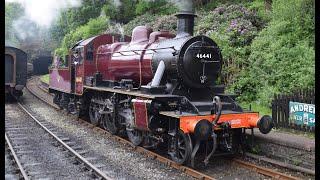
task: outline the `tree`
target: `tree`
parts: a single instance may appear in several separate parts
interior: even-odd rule
[[[13,26],[14,21],[18,19],[24,14],[24,10],[20,3],[16,3],[12,2],[13,3],[7,3],[6,1],[5,6],[5,36],[6,44],[9,43],[12,45],[18,43],[18,39],[14,29]]]
[[[63,57],[67,54],[68,50],[69,49],[77,42],[80,40],[89,38],[90,37],[103,33],[106,29],[108,29],[109,24],[109,20],[108,18],[103,16],[99,16],[98,18],[90,19],[89,22],[84,25],[80,26],[66,34],[63,39],[60,47],[55,50],[55,54],[60,56]]]
[[[242,93],[242,100],[249,101],[257,100],[265,105],[269,105],[274,93],[288,93],[294,90],[298,89],[314,87],[315,77],[314,22],[314,0],[293,0],[289,3],[281,0],[273,0],[272,9],[272,19],[267,27],[261,31],[252,43],[251,48],[252,52],[248,59],[249,66],[243,69],[241,75],[233,87]]]
[[[57,20],[57,21],[50,29],[50,31],[52,35],[53,40],[59,43],[60,43],[65,35],[71,31],[76,29],[78,27],[87,23],[91,18],[95,18],[99,16],[101,12],[101,9],[106,2],[103,0],[83,0],[81,5],[80,7],[72,8],[66,10],[60,13],[60,15]]]

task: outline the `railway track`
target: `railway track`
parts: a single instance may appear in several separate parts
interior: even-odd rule
[[[120,143],[126,144],[134,148],[136,151],[146,155],[148,157],[150,157],[170,166],[183,172],[195,178],[200,179],[215,179],[215,178],[204,173],[188,167],[177,164],[171,160],[156,153],[148,150],[142,147],[135,146],[129,141],[121,137],[113,135],[101,128],[93,125],[86,121],[82,119],[78,119],[78,123],[89,127],[94,129],[99,133],[103,134],[110,138],[110,137],[117,141],[122,142]],[[259,166],[252,163],[247,162],[240,159],[232,159],[232,163],[242,167],[258,173],[270,178],[277,179],[301,179],[296,177],[295,177],[278,172],[271,169]],[[61,109],[59,107],[52,103],[48,101],[48,99],[40,95],[31,88],[38,88],[49,96],[53,96],[47,92],[47,88],[42,85],[32,85],[35,87],[30,87],[30,85],[27,85],[27,89],[35,96],[49,105],[57,109]]]
[[[69,145],[68,138],[53,132],[54,128],[50,127],[40,120],[35,117],[21,104],[18,101],[17,104],[12,104],[6,105],[7,113],[9,112],[8,121],[6,117],[6,140],[10,150],[11,151],[24,179],[37,178],[55,178],[59,177],[63,179],[74,178],[80,179],[95,178],[110,180],[113,179],[90,162]],[[67,161],[62,163],[61,164],[60,160]],[[64,164],[63,168],[58,166]],[[14,112],[18,114],[15,115],[11,114]],[[22,117],[24,112],[25,118]],[[18,113],[20,109],[22,112]]]
[[[26,174],[25,170],[21,164],[21,163],[13,147],[11,142],[7,136],[6,132],[5,134],[5,140],[6,150],[6,154],[11,156],[12,160],[12,162],[7,162],[6,160],[6,164],[10,163],[13,166],[11,170],[7,170],[10,172],[6,172],[6,179],[7,177],[16,178],[22,178],[26,180],[28,180],[29,179],[27,174]]]

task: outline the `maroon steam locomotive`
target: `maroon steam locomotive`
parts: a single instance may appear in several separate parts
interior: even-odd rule
[[[125,132],[132,144],[151,148],[155,148],[162,144],[166,145],[167,152],[174,161],[180,164],[190,164],[194,166],[195,157],[199,149],[206,151],[204,162],[207,164],[209,159],[213,154],[237,153],[243,144],[243,129],[258,127],[262,133],[268,133],[272,127],[272,120],[270,116],[261,116],[256,112],[243,110],[235,101],[235,96],[224,94],[224,87],[215,83],[221,72],[222,60],[220,49],[213,40],[205,36],[193,36],[194,18],[194,9],[187,8],[176,15],[178,19],[177,36],[166,31],[159,31],[153,32],[149,27],[139,26],[134,29],[131,37],[114,34],[105,34],[97,36],[78,42],[70,50],[66,67],[59,67],[57,59],[49,70],[50,74],[50,83],[49,92],[55,94],[54,103],[72,113],[80,116],[87,115],[93,124],[100,125],[113,134],[121,134]]]

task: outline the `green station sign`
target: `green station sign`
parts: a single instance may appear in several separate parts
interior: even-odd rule
[[[313,104],[308,104],[296,102],[291,102],[290,100],[289,105],[289,118],[290,122],[299,125],[304,125],[312,127],[316,126],[315,125],[315,105]]]

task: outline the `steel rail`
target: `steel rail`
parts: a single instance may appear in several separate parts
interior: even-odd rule
[[[18,167],[21,174],[25,180],[29,180],[29,178],[23,167],[20,162],[16,154],[10,141],[8,137],[7,138],[7,133],[5,133],[5,139],[10,151],[11,151],[12,156],[13,156],[16,163]]]
[[[301,172],[315,176],[315,170],[305,168],[282,162],[269,158],[257,155],[250,153],[245,153],[246,156],[251,158],[259,160],[276,165],[281,167],[290,169]]]
[[[233,159],[232,161],[237,164],[248,169],[253,170],[259,173],[276,179],[291,180],[299,180],[300,178],[295,177],[278,172],[271,169],[262,167],[239,159]]]
[[[108,180],[112,180],[112,178],[111,178],[105,174],[105,173],[101,171],[87,160],[78,153],[73,149],[65,143],[57,136],[47,128],[37,119],[24,107],[23,106],[20,102],[17,102],[17,103],[23,111],[27,113],[36,123],[48,133],[56,140],[62,145],[75,156],[83,163],[88,167],[92,169],[97,175],[104,179]]]

